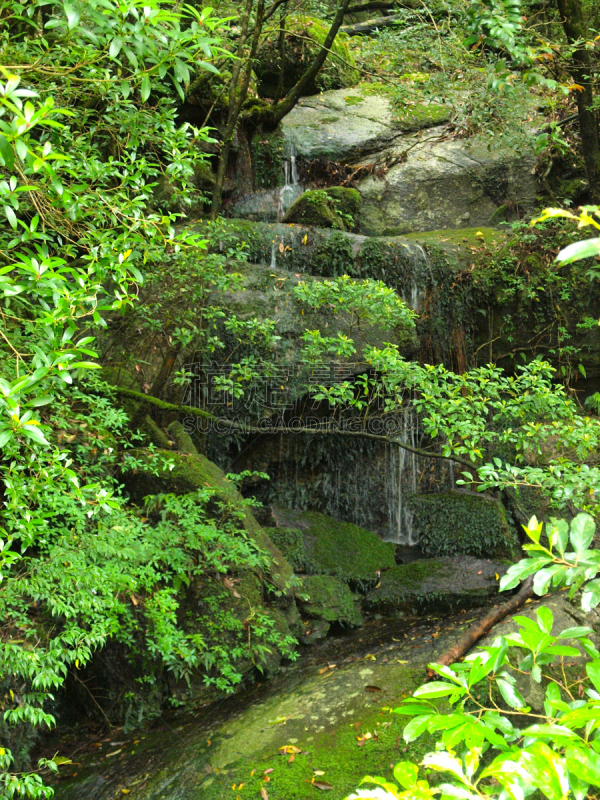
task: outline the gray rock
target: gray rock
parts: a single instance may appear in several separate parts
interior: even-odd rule
[[[309,160],[320,158],[341,161],[382,150],[401,135],[401,130],[394,125],[392,108],[389,98],[376,95],[364,95],[357,89],[342,89],[325,92],[319,95],[301,99],[298,104],[282,121],[282,131],[287,141],[294,145],[297,154]]]
[[[481,140],[441,140],[442,130],[436,129],[439,137],[433,141],[404,136],[387,154],[388,164],[399,158],[402,162],[392,166],[382,179],[373,174],[360,181],[358,188],[364,198],[360,218],[360,231],[368,235],[395,235],[446,228],[463,228],[496,224],[517,211],[527,212],[533,209],[538,183],[533,172],[536,158],[532,148],[518,152],[508,149],[488,148],[488,143]]]
[[[451,558],[425,559],[394,567],[383,573],[378,587],[368,594],[363,606],[368,611],[393,616],[401,616],[406,613],[417,614],[435,611],[465,609],[483,605],[498,592],[498,578],[506,571],[507,567],[492,561],[463,556]]]

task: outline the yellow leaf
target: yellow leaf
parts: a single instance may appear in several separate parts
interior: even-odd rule
[[[76,659],[75,664],[76,668],[79,669],[79,659]]]
[[[571,91],[571,90],[584,91],[584,87],[578,84],[575,84],[575,83],[568,86],[568,90]]]
[[[132,249],[129,249],[125,251],[123,255],[123,260],[126,260],[132,252]]]

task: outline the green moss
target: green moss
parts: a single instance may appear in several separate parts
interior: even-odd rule
[[[444,124],[449,121],[451,114],[451,110],[446,106],[435,103],[423,103],[418,102],[405,105],[401,110],[397,111],[395,122],[400,129],[405,132],[411,132]]]
[[[284,138],[278,131],[273,133],[264,133],[260,130],[255,133],[251,141],[251,152],[254,181],[256,188],[274,188],[282,185],[284,174],[283,168],[284,154]]]
[[[297,596],[304,616],[310,619],[323,620],[330,623],[336,622],[348,627],[357,627],[362,625],[363,619],[358,606],[360,598],[353,594],[347,586],[338,578],[322,575],[315,575],[302,578],[302,587]]]
[[[456,492],[446,492],[432,495],[421,494],[412,496],[409,501],[414,513],[413,525],[423,554],[426,558],[437,558],[443,556],[468,555],[477,557],[514,558],[518,556],[518,542],[507,521],[505,509],[501,504],[482,497]]]
[[[335,228],[343,231],[352,230],[355,226],[357,217],[361,204],[361,196],[357,190],[343,187],[333,187],[325,189],[311,190],[304,193],[289,209],[283,221],[289,223],[296,223],[324,228]]]
[[[364,102],[364,97],[356,95],[345,96],[344,101],[347,106],[355,106],[360,104]]]
[[[381,700],[373,710],[349,717],[347,723],[313,736],[297,740],[297,746],[303,750],[290,762],[289,756],[283,757],[274,753],[266,753],[260,758],[239,762],[229,767],[224,774],[213,774],[202,787],[202,800],[218,800],[229,795],[233,784],[244,784],[235,794],[242,800],[253,800],[261,795],[261,788],[266,788],[270,800],[308,800],[321,794],[321,790],[310,785],[314,779],[332,786],[325,794],[331,800],[341,800],[356,789],[366,775],[384,775],[392,782],[392,766],[400,760],[408,760],[418,764],[426,753],[433,749],[434,740],[428,733],[406,747],[401,737],[407,719],[380,709]],[[413,689],[422,682],[422,670],[399,669],[407,692]],[[358,741],[365,733],[371,733],[371,737],[359,748]],[[281,745],[289,742],[282,731]],[[266,770],[270,779],[268,783],[263,782]],[[403,695],[399,695],[395,702],[399,703]],[[314,775],[317,770],[323,775]]]
[[[301,530],[292,528],[284,528],[268,527],[264,529],[271,540],[280,550],[296,572],[304,572],[306,565],[306,556],[302,532]]]
[[[284,528],[299,528],[302,532],[304,546],[306,571],[313,574],[327,574],[355,584],[376,582],[376,571],[395,565],[395,548],[392,543],[384,542],[375,534],[351,523],[339,522],[328,516],[317,512],[300,512],[274,507],[274,516]]]

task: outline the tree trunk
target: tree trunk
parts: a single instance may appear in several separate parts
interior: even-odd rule
[[[320,50],[307,70],[283,100],[273,108],[274,117],[277,124],[293,109],[305,89],[314,79],[326,60],[349,7],[351,0],[341,0],[326,38]]]
[[[581,89],[575,90],[578,110],[578,115],[583,154],[590,191],[590,200],[595,203],[600,202],[600,142],[596,117],[591,107],[593,102],[593,67],[589,51],[583,45],[573,52],[570,70],[573,80]],[[590,35],[585,22],[581,0],[557,0],[557,5],[567,40],[571,44],[581,41],[585,42]]]
[[[258,46],[263,23],[264,7],[264,0],[258,0],[255,22],[254,27],[250,31],[250,19],[254,0],[247,0],[241,20],[241,31],[236,55],[237,59],[234,63],[229,89],[229,100],[227,121],[223,137],[223,142],[219,158],[211,208],[211,218],[215,218],[221,210],[223,190],[232,141],[243,105],[247,97],[253,63]],[[250,52],[245,56],[245,45],[251,34]]]

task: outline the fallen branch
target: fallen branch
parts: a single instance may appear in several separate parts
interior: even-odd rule
[[[518,610],[533,593],[533,575],[524,581],[519,592],[508,601],[496,607],[480,621],[471,626],[463,636],[434,663],[443,666],[449,666],[459,660],[470,651],[477,641],[490,631],[492,627],[512,613]],[[437,674],[428,668],[427,673],[428,679],[436,678]]]

